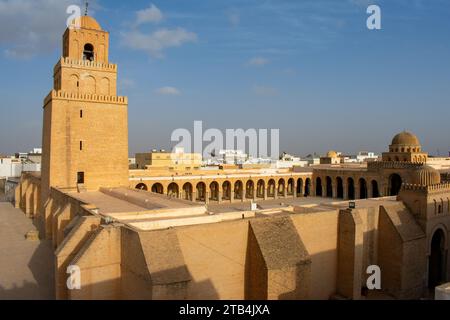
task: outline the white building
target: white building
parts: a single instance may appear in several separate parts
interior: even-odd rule
[[[24,161],[20,158],[9,158],[0,158],[0,178],[9,178],[20,177],[22,172],[29,171],[41,171],[41,163],[28,163]]]
[[[308,161],[307,160],[303,160],[299,157],[294,156],[287,153],[283,153],[279,160],[275,160],[274,167],[278,169],[285,168],[292,168],[293,166],[304,167],[308,165]]]

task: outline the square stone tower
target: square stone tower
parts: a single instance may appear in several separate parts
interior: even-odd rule
[[[63,54],[54,68],[54,88],[44,100],[43,139],[41,211],[47,218],[50,187],[66,188],[80,191],[87,190],[96,190],[100,187],[128,186],[128,146],[127,97],[116,96],[117,65],[108,63],[109,36],[92,17],[83,16],[74,20],[75,24],[67,29],[63,36]]]

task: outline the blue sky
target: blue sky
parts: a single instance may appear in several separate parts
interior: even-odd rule
[[[271,0],[213,0],[115,1],[98,0],[90,2],[90,12],[110,34],[110,61],[119,64],[119,94],[129,96],[129,140],[130,154],[156,148],[170,148],[170,133],[177,128],[193,129],[193,120],[202,120],[205,128],[280,128],[280,150],[302,155],[314,152],[323,153],[330,149],[351,153],[361,150],[385,151],[393,135],[405,129],[417,134],[425,150],[433,154],[447,155],[450,150],[450,2],[445,0],[392,0],[386,1],[350,0]],[[61,53],[60,42],[68,15],[65,11],[68,5],[81,3],[73,0],[0,0],[0,113],[0,153],[24,151],[41,145],[42,101],[52,87],[52,69]],[[377,4],[381,7],[382,30],[368,30],[366,26],[368,4]]]

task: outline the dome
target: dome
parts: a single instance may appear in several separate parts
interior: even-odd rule
[[[416,146],[420,146],[420,144],[418,138],[413,134],[409,132],[405,131],[401,132],[393,137],[391,145],[399,145]]]
[[[79,25],[81,28],[97,30],[102,30],[101,26],[99,24],[93,17],[87,16],[86,15],[78,18],[75,18],[73,22],[72,20],[72,24],[75,24],[79,19]]]
[[[432,166],[425,165],[415,170],[412,175],[412,179],[410,183],[412,184],[421,185],[425,186],[430,185],[440,184],[441,181],[440,174],[437,170],[431,167]]]
[[[338,157],[337,153],[335,151],[331,150],[327,152],[327,157],[330,158],[334,158]]]

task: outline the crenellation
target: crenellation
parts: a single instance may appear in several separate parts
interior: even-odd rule
[[[57,64],[55,65],[54,70],[54,74],[56,74],[58,70],[62,67],[67,67],[85,69],[93,69],[97,70],[113,72],[117,72],[117,64],[109,63],[103,63],[94,61],[84,60],[78,60],[72,59],[68,57],[61,57]]]
[[[127,97],[122,96],[118,96],[91,94],[77,93],[71,92],[67,92],[60,90],[52,90],[47,96],[44,100],[44,106],[48,104],[52,100],[64,99],[69,100],[77,101],[96,102],[109,102],[117,104],[127,104],[128,102]]]

